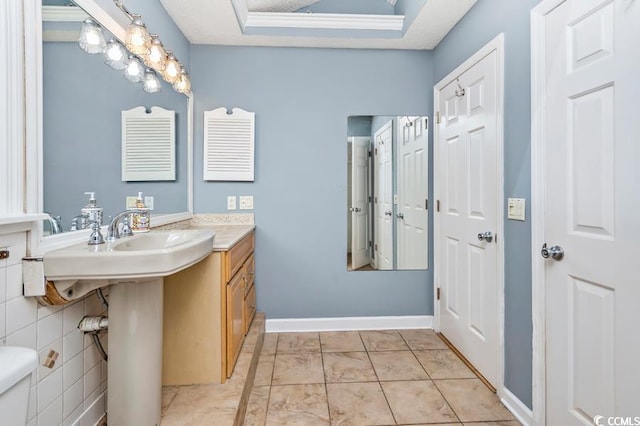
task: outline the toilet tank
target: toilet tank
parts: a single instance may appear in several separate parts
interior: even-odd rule
[[[25,425],[27,418],[30,388],[31,384],[31,375],[38,365],[38,357],[36,351],[32,349],[20,347],[4,347],[0,346],[0,417],[2,424],[11,425]]]

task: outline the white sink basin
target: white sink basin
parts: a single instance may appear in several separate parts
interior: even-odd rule
[[[161,230],[122,238],[114,242],[92,246],[82,243],[45,253],[43,259],[45,276],[49,281],[70,280],[124,280],[167,276],[193,265],[212,252],[214,233],[210,230]]]

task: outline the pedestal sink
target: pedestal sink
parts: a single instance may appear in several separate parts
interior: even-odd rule
[[[59,296],[67,300],[77,299],[93,289],[109,285],[108,392],[108,424],[120,426],[135,425],[160,425],[161,411],[163,278],[197,263],[212,252],[214,233],[209,230],[176,230],[172,231],[153,231],[124,238],[112,243],[90,246],[84,243],[46,253],[43,257],[45,277],[55,286]]]

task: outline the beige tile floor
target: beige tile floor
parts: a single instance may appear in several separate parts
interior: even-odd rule
[[[432,330],[402,330],[398,331],[379,331],[266,334],[244,422],[245,426],[300,425],[414,425],[439,424],[444,426],[457,425],[473,425],[516,426],[520,424],[504,406],[438,337]]]

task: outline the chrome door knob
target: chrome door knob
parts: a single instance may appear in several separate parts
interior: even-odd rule
[[[483,240],[489,243],[492,242],[493,238],[494,238],[492,232],[490,231],[486,231],[488,232],[480,233],[477,236],[478,240],[483,241]]]
[[[349,210],[352,212],[355,212],[356,213],[361,211],[361,209],[357,207],[353,208],[355,207],[351,207]]]
[[[564,256],[564,252],[563,247],[555,245],[548,248],[545,242],[542,247],[541,252],[542,257],[546,259],[550,257],[555,260],[558,261],[562,260]]]
[[[392,211],[386,211],[384,214],[388,216],[392,216]]]
[[[399,219],[404,219],[404,217],[403,213],[399,212],[401,213],[397,213],[396,216]]]

